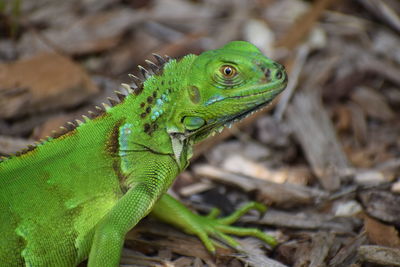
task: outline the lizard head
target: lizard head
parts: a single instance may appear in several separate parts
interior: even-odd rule
[[[205,138],[211,134],[243,118],[266,105],[286,87],[287,77],[283,66],[266,57],[252,44],[242,41],[234,41],[219,49],[208,51],[196,57],[188,70],[187,79],[187,85],[176,103],[177,108],[172,119],[178,132],[195,143]]]

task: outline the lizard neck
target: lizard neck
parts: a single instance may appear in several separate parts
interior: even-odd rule
[[[174,114],[179,111],[180,107],[177,100],[185,96],[187,83],[185,80],[186,74],[196,56],[194,55],[189,55],[178,61],[172,60],[165,65],[163,69],[162,74],[149,77],[143,84],[143,89],[138,95],[132,94],[128,95],[123,102],[113,107],[107,112],[115,118],[114,121],[119,121],[118,132],[118,150],[149,150],[153,153],[168,154],[174,158],[180,170],[184,169],[188,165],[188,161],[192,154],[191,143],[184,138],[179,138],[170,131],[171,123]]]

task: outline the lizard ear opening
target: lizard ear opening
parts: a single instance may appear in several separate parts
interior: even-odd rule
[[[189,97],[191,101],[195,104],[199,103],[200,101],[200,93],[198,87],[191,85],[193,86],[189,86],[188,90],[189,94]]]
[[[197,117],[187,116],[182,119],[182,123],[183,122],[185,128],[190,131],[196,130],[203,126],[205,124],[205,120],[203,118]]]

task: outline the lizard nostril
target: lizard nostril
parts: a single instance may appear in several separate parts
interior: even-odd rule
[[[268,81],[270,78],[271,73],[270,69],[267,68],[264,72],[264,74]]]
[[[281,79],[283,76],[283,72],[279,70],[279,72],[278,70],[275,74],[275,76],[277,79]]]

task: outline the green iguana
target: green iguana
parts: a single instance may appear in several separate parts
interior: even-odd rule
[[[179,60],[155,56],[159,64],[148,62],[151,71],[139,66],[145,79],[132,78],[137,81],[126,87],[128,95],[117,92],[118,100],[110,99],[111,106],[105,105],[94,113],[89,111],[89,117],[83,116],[85,122],[78,120],[63,127],[61,132],[46,140],[2,160],[0,164],[0,266],[74,266],[88,258],[88,266],[118,266],[125,234],[150,212],[158,218],[199,237],[210,252],[216,251],[211,236],[220,238],[235,248],[239,244],[227,234],[254,236],[273,245],[277,241],[257,229],[229,226],[249,209],[266,210],[263,205],[253,202],[246,205],[231,215],[224,218],[217,218],[215,211],[204,217],[193,213],[165,192],[177,175],[188,166],[194,144],[266,105],[283,90],[287,82],[287,76],[281,65],[267,58],[252,44],[241,41],[234,41],[218,49],[205,52],[198,56],[190,54]]]

